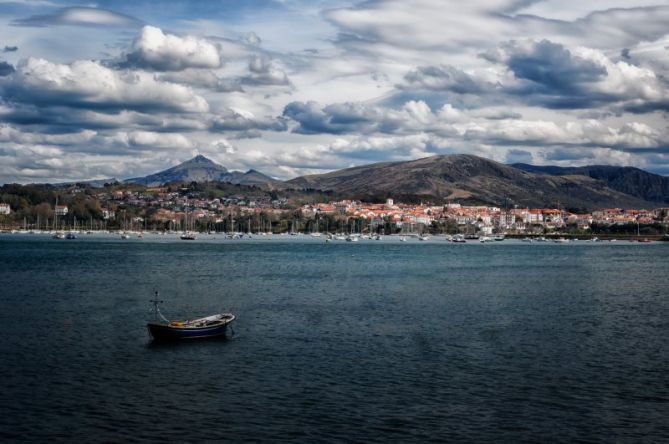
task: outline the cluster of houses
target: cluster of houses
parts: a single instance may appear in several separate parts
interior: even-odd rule
[[[97,196],[104,208],[102,211],[104,220],[113,220],[119,216],[118,211],[113,209],[121,206],[152,210],[151,219],[158,222],[178,222],[183,220],[186,209],[188,209],[190,219],[195,220],[206,218],[219,223],[224,217],[224,213],[234,210],[246,214],[253,214],[261,212],[270,213],[281,213],[285,211],[288,203],[287,199],[283,198],[273,200],[266,196],[250,197],[243,195],[236,195],[210,199],[199,197],[187,197],[177,192],[169,192],[162,188],[156,188],[143,191],[117,191],[106,193],[101,193]],[[142,222],[141,218],[137,218],[131,222]]]
[[[398,227],[411,226],[418,224],[429,225],[434,222],[443,223],[450,221],[458,225],[473,225],[484,233],[491,233],[495,230],[516,231],[530,231],[537,228],[546,229],[558,229],[568,225],[576,225],[582,228],[588,228],[594,223],[605,225],[637,223],[644,224],[659,222],[669,224],[669,209],[663,208],[651,210],[607,209],[585,214],[575,214],[560,209],[546,208],[521,208],[505,209],[489,206],[465,206],[455,203],[440,206],[400,204],[389,199],[383,204],[371,204],[349,200],[321,204],[305,205],[301,209],[304,216],[308,218],[328,214],[365,219],[373,223],[385,223],[389,221]]]
[[[418,227],[431,225],[435,222],[455,224],[459,226],[473,226],[481,233],[506,232],[529,232],[541,230],[557,230],[567,225],[588,229],[592,224],[611,225],[663,223],[669,224],[669,208],[660,208],[652,210],[612,209],[600,210],[585,214],[577,214],[554,208],[519,208],[507,209],[491,206],[464,206],[458,203],[451,203],[444,205],[404,204],[388,199],[385,203],[374,204],[351,200],[346,200],[302,205],[299,209],[304,219],[315,219],[321,216],[328,215],[342,219],[364,219],[369,225],[391,224],[398,228],[411,230]],[[213,222],[220,222],[232,213],[250,216],[262,213],[274,220],[286,217],[287,212],[294,211],[295,207],[285,198],[273,199],[264,194],[254,197],[235,195],[217,198],[207,198],[194,195],[187,197],[180,193],[161,188],[149,189],[141,191],[121,190],[102,192],[97,195],[102,207],[102,218],[107,221],[120,219],[119,208],[133,208],[146,210],[154,222],[181,222],[187,209],[191,221],[204,219]],[[56,205],[55,212],[57,216],[67,216],[68,206]],[[9,204],[0,203],[0,215],[8,215],[11,211]],[[130,223],[143,223],[143,218],[137,217],[136,213]]]

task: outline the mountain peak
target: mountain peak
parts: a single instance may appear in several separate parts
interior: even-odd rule
[[[255,170],[252,170],[246,173],[236,172],[230,172],[223,166],[200,154],[199,154],[189,160],[163,171],[143,177],[127,179],[126,182],[137,183],[150,186],[155,186],[172,182],[194,182],[221,181],[246,185],[267,185],[276,183],[277,181]]]
[[[216,162],[215,162],[201,154],[197,155],[191,159],[183,163],[199,163],[216,164]]]

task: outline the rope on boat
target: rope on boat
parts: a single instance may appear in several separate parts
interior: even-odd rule
[[[158,307],[157,312],[158,314],[163,321],[169,324],[172,321],[170,321],[164,317],[162,313]]]

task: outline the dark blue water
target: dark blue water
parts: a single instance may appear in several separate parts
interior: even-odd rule
[[[55,240],[25,236],[0,237],[0,438],[4,441],[193,441],[202,440],[319,442],[536,441],[669,441],[669,244],[521,244],[458,245],[436,240],[425,243],[362,242],[325,244],[320,241],[231,241],[195,242],[103,239]],[[207,314],[232,309],[238,316],[231,339],[160,346],[150,344],[144,325],[151,313],[148,301],[155,289],[160,290],[167,316]]]

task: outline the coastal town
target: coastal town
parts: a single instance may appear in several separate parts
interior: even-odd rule
[[[471,205],[455,202],[441,204],[397,202],[390,198],[381,203],[370,203],[346,199],[333,201],[301,203],[296,199],[251,189],[219,195],[184,188],[100,189],[81,188],[74,186],[60,193],[60,205],[43,202],[30,206],[20,200],[14,206],[6,202],[0,203],[0,223],[3,230],[65,230],[174,231],[269,233],[308,233],[321,232],[344,233],[418,234],[535,235],[558,233],[584,234],[608,231],[664,235],[669,229],[669,208],[639,209],[610,208],[587,212],[574,212],[557,206],[552,208],[506,208],[497,206]]]

